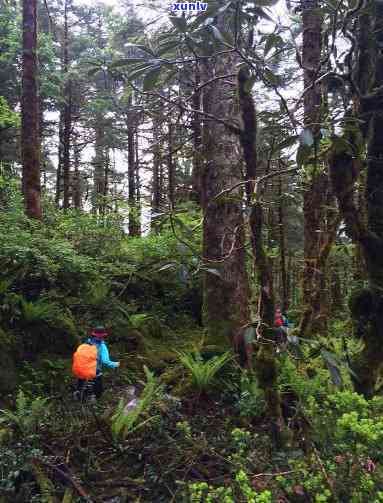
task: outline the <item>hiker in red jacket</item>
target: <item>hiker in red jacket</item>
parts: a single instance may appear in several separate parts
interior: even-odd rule
[[[289,322],[287,318],[288,317],[283,316],[283,315],[280,308],[276,308],[275,313],[275,321],[274,323],[277,330],[277,341],[281,343],[282,343],[286,342],[287,338],[287,333],[289,326]]]

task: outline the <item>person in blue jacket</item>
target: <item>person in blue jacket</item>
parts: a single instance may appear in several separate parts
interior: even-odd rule
[[[90,336],[86,341],[87,344],[91,344],[97,346],[97,359],[96,376],[94,380],[90,381],[86,381],[82,379],[78,379],[77,391],[76,393],[79,398],[85,385],[89,383],[91,390],[92,388],[91,400],[99,399],[103,392],[103,374],[102,369],[104,365],[110,368],[118,368],[121,363],[110,360],[108,348],[104,340],[108,334],[107,330],[102,326],[98,326],[92,329]]]

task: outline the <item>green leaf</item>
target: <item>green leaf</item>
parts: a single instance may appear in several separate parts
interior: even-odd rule
[[[268,82],[273,86],[277,86],[280,84],[280,80],[279,76],[273,73],[270,69],[266,69],[264,73],[264,75]]]
[[[157,272],[160,272],[171,269],[175,269],[178,265],[177,263],[173,262],[172,263],[168,263],[162,266],[158,269],[157,268]]]
[[[229,41],[228,43],[229,35],[228,33],[223,34],[215,25],[209,25],[209,29],[212,33],[214,37],[224,45],[227,46],[228,44],[231,48],[232,46],[233,40],[231,40],[231,44]]]
[[[130,80],[134,80],[151,70],[154,67],[151,65],[143,65],[145,66],[140,65],[140,66],[135,68],[128,76],[129,81]]]
[[[333,383],[337,386],[341,386],[342,384],[342,379],[341,374],[339,368],[339,364],[333,354],[328,351],[324,349],[321,349],[321,354],[330,373]]]
[[[143,85],[143,89],[144,91],[148,91],[152,90],[155,86],[160,76],[162,68],[163,67],[159,66],[155,67],[146,73],[144,78]]]
[[[134,63],[145,63],[145,58],[124,58],[115,61],[110,64],[110,68],[113,68],[123,66],[127,66]]]
[[[171,41],[161,44],[157,52],[157,56],[161,56],[166,53],[171,51],[177,47],[178,47],[179,43],[178,39],[177,41]]]
[[[127,43],[123,45],[125,48],[130,47],[139,49],[153,56],[155,56],[155,54],[151,48],[147,46],[141,44]]]
[[[187,24],[186,20],[184,17],[174,16],[176,15],[171,15],[169,18],[175,28],[182,33],[184,33],[186,32],[188,27]]]
[[[280,36],[273,33],[269,35],[268,34],[266,41],[264,52],[264,56],[266,57],[266,56],[270,51],[273,47],[277,47],[282,44],[283,44],[283,40]]]

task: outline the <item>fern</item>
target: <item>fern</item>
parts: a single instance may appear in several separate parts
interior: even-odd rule
[[[120,438],[124,439],[129,434],[142,427],[157,417],[158,416],[152,416],[142,421],[138,421],[143,415],[149,411],[162,389],[162,385],[158,383],[158,379],[151,373],[145,365],[144,369],[146,376],[146,383],[140,398],[138,399],[136,407],[132,410],[128,412],[126,410],[126,403],[122,398],[120,401],[111,419],[111,427],[112,435],[116,441]]]
[[[232,355],[230,351],[218,356],[215,356],[205,362],[198,351],[193,352],[195,353],[189,353],[179,352],[177,353],[181,362],[185,368],[189,370],[191,375],[191,380],[192,386],[200,392],[206,392],[211,387],[217,373],[228,361],[232,359]]]
[[[22,434],[28,434],[36,431],[37,425],[48,412],[48,399],[39,397],[35,398],[28,398],[22,390],[19,390],[16,400],[16,408],[14,412],[8,409],[0,409],[0,423],[6,423],[17,428]]]
[[[56,305],[45,300],[38,300],[34,302],[30,302],[23,299],[21,301],[21,309],[23,321],[27,323],[31,323],[44,321],[48,321],[51,317],[55,315],[57,311],[57,307]]]

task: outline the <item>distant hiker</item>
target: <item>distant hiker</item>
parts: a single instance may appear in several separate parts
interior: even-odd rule
[[[287,335],[289,326],[289,322],[286,316],[283,315],[280,308],[275,309],[275,321],[274,323],[277,330],[277,341],[280,343],[285,343],[287,340]]]
[[[91,330],[90,336],[85,343],[79,346],[73,356],[73,364],[72,368],[74,375],[78,378],[77,389],[75,393],[76,398],[81,398],[85,391],[89,389],[91,401],[101,397],[103,390],[102,369],[103,365],[112,368],[116,368],[120,366],[120,362],[111,361],[109,357],[109,352],[106,344],[104,340],[108,334],[107,330],[102,326],[98,326]]]

